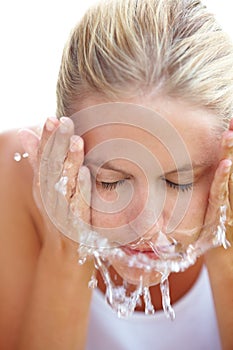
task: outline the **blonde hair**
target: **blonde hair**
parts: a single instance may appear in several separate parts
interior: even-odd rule
[[[97,94],[111,101],[126,97],[135,97],[140,94],[155,90],[173,97],[179,97],[215,111],[222,119],[229,120],[232,114],[233,104],[233,49],[232,44],[226,33],[224,33],[212,14],[208,12],[205,6],[199,0],[108,0],[91,7],[74,29],[64,49],[57,86],[57,116],[70,115],[75,112],[74,107],[81,100]]]

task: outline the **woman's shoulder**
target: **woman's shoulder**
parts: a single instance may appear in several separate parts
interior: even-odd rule
[[[3,197],[7,197],[12,199],[12,205],[16,204],[16,203],[20,195],[20,202],[25,203],[29,200],[30,202],[30,196],[31,188],[33,177],[33,173],[25,153],[19,139],[18,130],[12,130],[0,134],[0,184],[1,202]]]
[[[21,173],[25,175],[28,174],[32,179],[32,170],[27,160],[27,156],[24,150],[20,141],[19,133],[19,129],[13,129],[8,131],[2,132],[0,134],[0,159],[1,165],[0,172],[0,176],[7,170],[14,170],[17,174]],[[39,128],[35,127],[29,128],[34,132],[39,133]],[[7,168],[4,167],[7,166]]]
[[[18,130],[12,130],[0,134],[0,225],[1,231],[10,236],[10,234],[17,236],[17,232],[24,232],[24,236],[29,230],[25,227],[29,228],[30,226],[35,228],[40,222],[40,216],[33,199],[32,189],[33,177],[33,172],[28,160],[28,156],[25,152],[21,144],[18,133]]]
[[[0,133],[0,267],[0,307],[1,311],[0,320],[0,336],[2,348],[4,348],[4,342],[10,343],[8,334],[13,330],[12,339],[15,339],[14,330],[19,329],[22,321],[24,309],[28,299],[29,291],[36,269],[40,248],[40,244],[37,226],[39,226],[39,213],[34,203],[32,192],[33,173],[27,158],[25,158],[24,151],[20,143],[17,130]]]
[[[18,129],[13,129],[15,130],[11,130],[4,132],[0,133],[0,155],[1,153],[0,162],[1,162],[0,175],[1,175],[7,171],[14,169],[17,173],[17,174],[24,169],[26,170],[27,166],[22,167],[22,164],[16,156],[16,154],[20,154],[23,155],[24,151],[19,138]]]

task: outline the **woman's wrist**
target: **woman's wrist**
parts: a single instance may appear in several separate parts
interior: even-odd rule
[[[90,260],[81,266],[78,262],[78,256],[75,245],[68,245],[68,243],[58,239],[55,245],[45,241],[41,250],[35,275],[30,298],[24,320],[22,320],[22,330],[19,342],[19,349],[54,349],[58,350],[84,348],[88,326],[89,310],[92,290],[88,288],[88,284],[94,269],[94,263]]]
[[[82,265],[79,263],[78,244],[75,242],[65,237],[60,234],[57,239],[52,241],[50,240],[45,241],[42,247],[40,256],[40,260],[52,268],[59,269],[60,272],[68,270],[70,273],[74,273],[78,275],[85,273],[85,278],[86,276],[88,282],[94,270],[94,262],[92,258],[87,259],[87,261]]]

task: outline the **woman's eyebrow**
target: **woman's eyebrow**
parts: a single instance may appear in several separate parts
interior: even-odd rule
[[[191,163],[184,164],[184,165],[171,171],[167,172],[166,171],[166,175],[170,175],[182,172],[191,172],[195,171],[212,166],[214,161],[206,160],[198,163],[195,162],[191,164]]]
[[[92,163],[88,163],[87,166],[93,169],[97,172],[102,169],[104,169],[114,171],[119,173],[119,172],[127,176],[129,176],[129,175],[122,167],[111,164],[111,162],[108,162],[101,165],[101,163],[95,162],[90,162]]]
[[[207,159],[198,162],[188,163],[180,166],[170,171],[165,171],[166,175],[171,175],[183,172],[194,172],[199,170],[205,168],[211,167],[213,164],[213,160]],[[94,161],[89,161],[86,165],[91,168],[96,172],[97,172],[102,169],[113,171],[120,173],[126,176],[130,176],[129,175],[125,170],[123,167],[114,164],[110,161],[104,163],[102,160],[102,162],[97,160]]]

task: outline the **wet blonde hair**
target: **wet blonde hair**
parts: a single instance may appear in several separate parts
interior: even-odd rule
[[[215,111],[222,119],[229,120],[232,114],[233,104],[233,49],[232,44],[226,33],[224,33],[212,14],[208,12],[205,6],[199,0],[110,0],[102,1],[89,9],[82,19],[74,29],[64,49],[57,86],[57,116],[70,115],[76,111],[75,107],[84,99],[98,95],[110,101],[133,97],[154,91],[173,97],[178,97]]]

